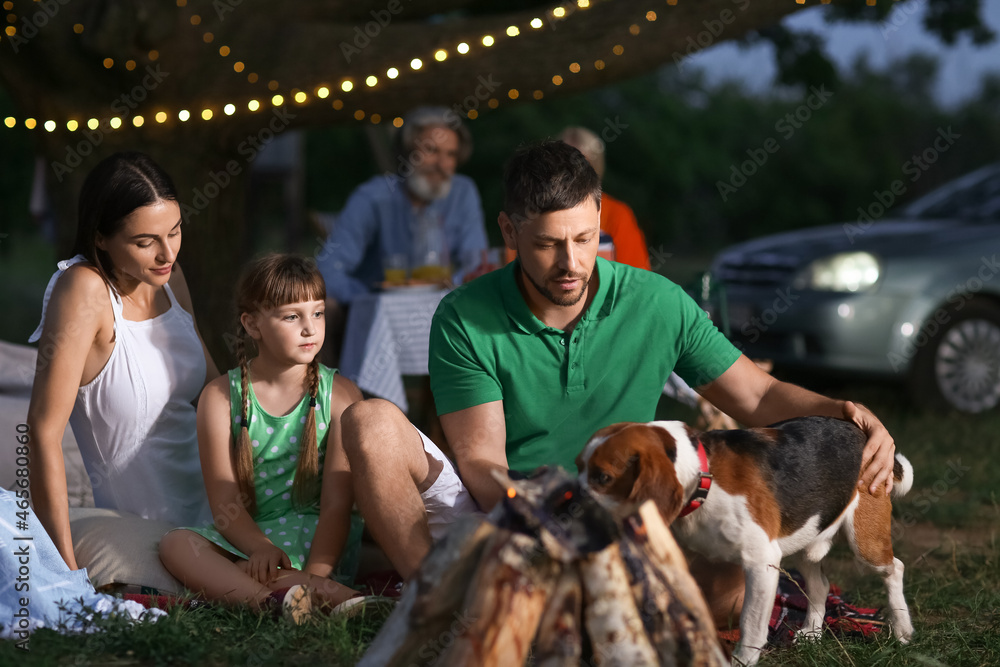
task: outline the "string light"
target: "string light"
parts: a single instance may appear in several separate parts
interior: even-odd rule
[[[9,128],[14,128],[16,125],[16,119],[12,117],[7,117],[4,121],[5,126]]]
[[[511,38],[521,36],[522,26],[538,30],[545,28],[543,18],[534,17],[525,25],[508,25],[504,33]],[[566,6],[555,6],[547,14],[560,19],[570,16]],[[431,53],[436,62],[445,62],[449,55],[448,48],[438,48]],[[308,104],[308,93],[292,88],[292,95],[296,103]],[[463,41],[453,46],[456,52],[462,55],[470,54],[471,48],[469,42]],[[315,89],[315,97],[326,100],[330,94],[330,88],[324,84]],[[412,71],[423,70],[424,60],[415,56],[408,62]],[[481,42],[486,48],[495,45],[496,41],[491,33],[481,36]],[[391,66],[385,73],[386,78],[394,80],[400,76],[400,69]],[[353,91],[355,85],[350,78],[341,82],[341,90],[346,93]],[[378,85],[378,76],[371,74],[363,79],[369,88]],[[576,7],[583,9],[591,7],[596,0],[575,0]],[[246,102],[248,110],[255,111],[261,109],[261,104],[256,98]],[[219,56],[225,58],[232,54],[230,47],[222,44],[218,49]],[[236,104],[228,103],[223,106],[223,111],[227,116],[235,114]],[[281,106],[286,101],[282,95],[277,93],[270,99],[275,106]],[[166,123],[168,116],[167,112],[159,111],[154,115],[157,123]],[[203,120],[212,120],[215,112],[211,109],[203,109],[200,114]],[[235,73],[242,73],[246,67],[244,61],[237,61],[232,65]],[[187,110],[179,110],[176,115],[183,123],[192,117]],[[121,118],[111,118],[108,122],[113,130],[124,125]],[[67,120],[66,126],[71,132],[80,127],[82,121]],[[650,10],[641,15],[650,22],[657,20],[657,12]],[[136,128],[144,125],[143,115],[132,116],[132,123]],[[132,71],[138,67],[138,63],[131,59],[124,62],[125,69]],[[638,35],[641,31],[639,24],[633,23],[627,28],[632,35]],[[216,36],[207,30],[202,36],[205,43],[212,43]],[[44,122],[45,129],[51,132],[58,128],[55,120]],[[200,25],[202,21],[200,15],[192,14],[189,18],[191,25]],[[569,63],[569,70],[573,73],[579,73],[582,69],[578,62]],[[606,66],[605,60],[597,59],[593,63],[596,70],[603,70]],[[147,54],[149,61],[156,61],[159,57],[159,52],[151,49]],[[559,86],[563,83],[563,77],[557,74],[551,78],[552,85]],[[508,92],[509,99],[519,99],[519,89],[511,88]],[[110,69],[114,67],[114,58],[108,57],[103,60],[104,67]],[[617,43],[612,50],[615,55],[622,56],[625,48]],[[79,23],[72,26],[75,34],[83,34],[85,26]],[[359,108],[354,113],[355,118],[362,121],[367,113]],[[543,99],[544,91],[535,89],[531,96],[537,100]],[[367,116],[374,123],[379,123],[382,119],[378,113],[372,113]],[[39,123],[33,119],[26,119],[24,124],[33,130]],[[255,73],[248,73],[247,82],[256,83],[260,77]],[[275,79],[268,82],[269,90],[277,91],[279,84]],[[11,117],[4,122],[9,127],[17,126],[17,118]],[[342,100],[333,100],[333,108],[340,111],[343,107]],[[489,108],[496,109],[500,102],[494,98],[488,101]],[[91,118],[86,123],[88,127],[99,126],[99,120]],[[177,7],[187,7],[187,0],[176,0]],[[402,124],[402,118],[396,117],[391,122],[397,127]],[[465,114],[471,119],[479,117],[479,111]],[[667,0],[667,5],[676,5],[676,0]],[[9,26],[7,32],[17,31],[13,26]]]
[[[87,123],[87,127],[92,130],[96,130],[99,126],[99,121],[95,118],[90,118]]]

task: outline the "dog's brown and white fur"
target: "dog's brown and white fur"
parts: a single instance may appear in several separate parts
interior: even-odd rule
[[[850,422],[824,417],[790,419],[767,428],[705,432],[696,436],[682,422],[620,423],[601,429],[588,442],[577,460],[581,483],[602,500],[613,505],[653,500],[681,546],[714,560],[741,563],[746,577],[745,596],[740,620],[741,640],[733,657],[734,664],[755,664],[764,646],[783,556],[795,556],[805,581],[809,607],[801,634],[820,634],[830,584],[819,566],[838,531],[843,531],[857,559],[881,574],[889,596],[888,616],[894,633],[905,644],[913,632],[902,584],[904,565],[894,557],[891,542],[891,502],[886,496],[857,492],[862,452],[866,439],[862,431]],[[677,517],[698,486],[700,466],[696,443],[700,440],[706,452],[714,481],[702,506],[684,517]],[[905,495],[912,483],[912,467],[900,453],[895,456],[893,496]]]

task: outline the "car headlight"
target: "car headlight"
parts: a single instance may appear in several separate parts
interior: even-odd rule
[[[848,252],[817,259],[800,272],[792,283],[798,289],[809,289],[821,291],[848,292],[858,292],[869,288],[876,283],[881,273],[879,261],[875,256],[867,252]]]

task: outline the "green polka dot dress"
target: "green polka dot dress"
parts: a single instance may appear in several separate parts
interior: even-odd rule
[[[300,445],[299,440],[310,408],[308,395],[286,416],[272,416],[260,407],[251,384],[248,418],[258,511],[254,521],[274,545],[286,552],[294,568],[301,569],[306,562],[316,530],[319,517],[319,500],[307,507],[297,506],[291,497]],[[320,364],[320,376],[316,408],[316,428],[319,453],[319,468],[322,473],[330,426],[330,406],[333,378],[337,371]],[[353,579],[363,525],[356,513],[352,517],[351,530],[335,575],[337,581],[348,582]],[[231,414],[234,433],[239,427],[241,403],[240,368],[229,370]],[[222,536],[214,526],[202,528],[188,528],[242,559],[248,557]]]

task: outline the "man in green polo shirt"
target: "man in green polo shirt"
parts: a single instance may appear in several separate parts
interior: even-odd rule
[[[505,169],[505,203],[498,220],[507,247],[517,251],[518,261],[459,288],[443,300],[432,323],[430,347],[431,382],[444,433],[452,449],[463,486],[483,511],[493,507],[505,491],[492,475],[493,471],[529,471],[541,464],[561,465],[573,472],[575,457],[594,431],[617,421],[651,421],[665,380],[674,370],[714,405],[744,424],[759,426],[803,415],[826,415],[854,420],[868,435],[861,478],[871,491],[892,486],[893,440],[877,418],[861,405],[830,399],[771,377],[737,351],[676,285],[650,272],[598,259],[600,182],[581,152],[561,142],[548,141],[519,151]],[[454,466],[439,457],[432,443],[423,447],[398,409],[383,400],[359,402],[345,413],[342,425],[359,506],[374,536],[404,578],[413,572],[431,545],[428,521],[440,527],[438,514],[465,504],[468,497],[454,492]],[[742,588],[740,575],[732,574],[715,589],[712,580],[705,584],[712,605],[728,611]],[[437,487],[447,487],[454,504],[437,502]]]
[[[675,369],[692,387],[708,384],[734,363],[741,353],[712,324],[704,312],[675,284],[656,274],[598,258],[594,267],[595,291],[577,320],[560,328],[547,324],[534,314],[522,294],[522,266],[518,260],[460,289],[439,307],[432,327],[430,370],[435,401],[439,412],[446,415],[500,400],[504,407],[506,463],[511,470],[527,473],[542,465],[557,465],[574,472],[577,453],[598,427],[621,421],[652,421],[665,381]],[[583,301],[586,287],[582,285],[568,294]]]

